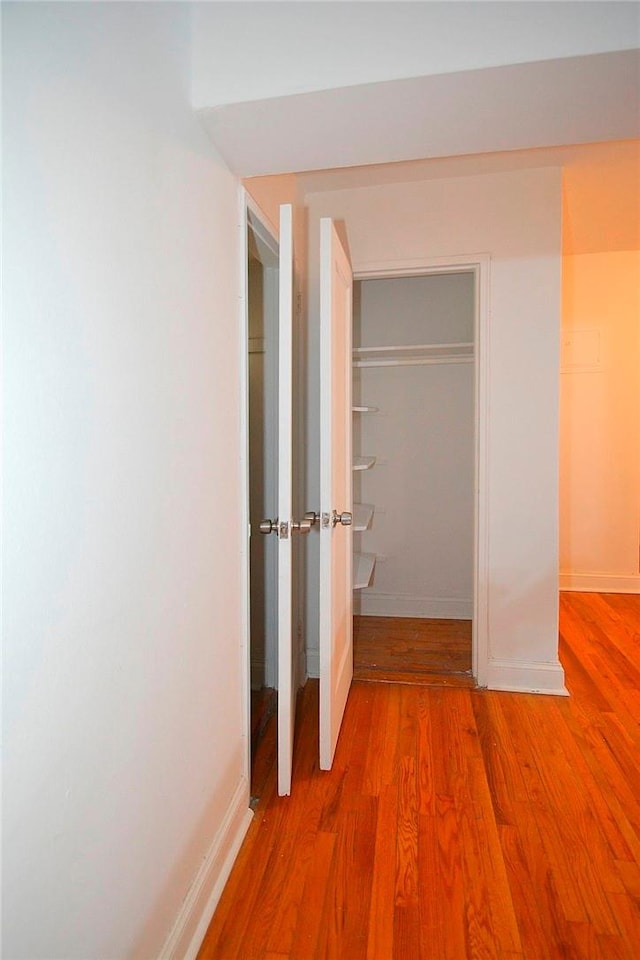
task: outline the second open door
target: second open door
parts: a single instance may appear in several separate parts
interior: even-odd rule
[[[293,433],[292,425],[293,291],[294,278],[292,205],[282,205],[280,209],[278,362],[278,639],[278,795],[290,795],[291,786],[296,694],[292,616],[292,540],[294,529],[292,519],[292,502],[293,464],[292,455]]]
[[[320,681],[320,768],[326,770],[331,769],[353,673],[352,526],[352,377],[351,354],[352,332],[352,272],[349,258],[331,219],[322,219],[320,243],[320,398],[321,466],[320,489],[320,611],[319,637]]]

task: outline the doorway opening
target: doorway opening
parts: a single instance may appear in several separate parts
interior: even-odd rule
[[[452,266],[396,275],[378,274],[356,280],[354,287],[353,367],[354,519],[354,674],[355,678],[474,686],[478,678],[475,627],[477,564],[478,392],[479,269],[472,266]]]
[[[253,803],[261,794],[270,763],[263,758],[275,753],[275,724],[273,720],[277,707],[278,565],[276,537],[260,535],[260,526],[264,518],[277,517],[278,384],[278,335],[279,255],[276,241],[252,210],[247,209],[246,314],[248,348],[247,367],[248,427],[249,581],[250,757],[250,791]],[[263,762],[256,764],[259,746]],[[272,749],[264,739],[273,740]]]

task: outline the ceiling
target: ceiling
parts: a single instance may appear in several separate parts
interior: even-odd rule
[[[243,177],[496,152],[635,138],[640,137],[640,50],[627,50],[367,84],[256,101],[230,104],[200,111],[202,121],[229,168]]]
[[[560,166],[563,170],[563,239],[565,252],[640,249],[640,3],[594,0],[518,0],[379,2],[244,1],[192,4],[192,102],[227,166],[242,177],[294,176],[303,193],[445,177],[468,176],[535,166]]]
[[[546,61],[625,50],[640,46],[640,4],[615,0],[455,0],[421,0],[407,3],[403,0],[348,0],[279,2],[272,0],[233,2],[216,1],[191,3],[192,39],[192,103],[195,109],[279,98],[299,94],[382,82],[479,70],[491,67]]]

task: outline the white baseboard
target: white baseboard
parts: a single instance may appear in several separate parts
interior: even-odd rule
[[[306,667],[307,677],[316,679],[319,678],[319,650],[308,650],[306,654]]]
[[[491,690],[545,694],[563,696],[569,696],[564,683],[564,671],[559,661],[554,662],[502,659],[489,657],[487,668],[487,688]]]
[[[411,617],[433,619],[451,619],[470,620],[473,616],[473,600],[469,600],[454,598],[435,598],[418,596],[389,594],[365,591],[358,597],[359,613],[366,616]]]
[[[640,593],[640,574],[627,576],[614,576],[606,574],[575,574],[561,573],[559,579],[559,586],[561,591],[612,593],[626,593],[633,594]]]
[[[218,832],[203,862],[194,879],[171,931],[159,955],[159,960],[195,960],[243,840],[254,814],[249,808],[249,785],[244,777],[234,795]]]
[[[569,696],[564,681],[564,671],[560,662],[534,661],[494,658],[490,657],[487,664],[486,685],[488,689],[509,692],[535,693],[562,696]],[[307,667],[308,677],[319,678],[319,655],[317,651],[307,651]]]

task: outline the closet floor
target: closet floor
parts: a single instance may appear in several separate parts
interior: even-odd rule
[[[354,675],[356,679],[469,687],[475,686],[472,674],[472,622],[459,620],[359,616],[354,617]]]

